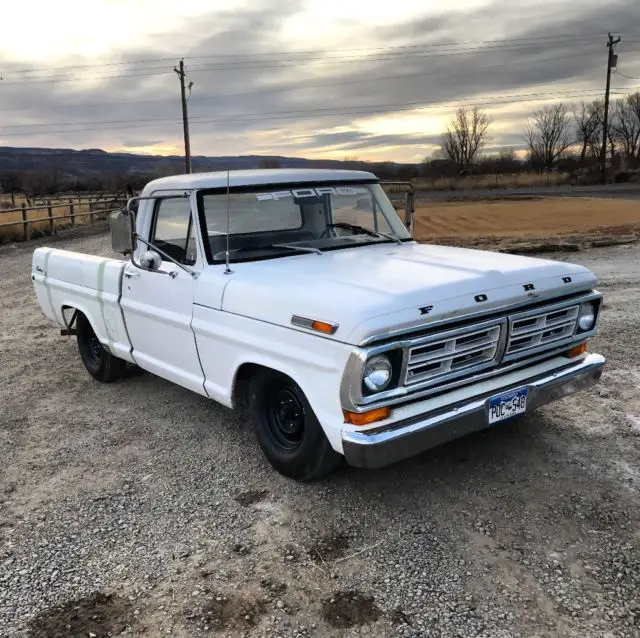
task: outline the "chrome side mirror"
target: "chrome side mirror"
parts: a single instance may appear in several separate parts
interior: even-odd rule
[[[159,253],[153,250],[148,250],[140,257],[140,266],[148,270],[157,270],[161,267],[162,259]]]
[[[412,233],[413,225],[413,219],[415,211],[415,202],[414,191],[412,190],[405,194],[405,225],[411,234]]]
[[[110,216],[110,221],[111,241],[113,252],[120,253],[126,255],[131,253],[132,245],[132,235],[133,231],[131,221],[131,214],[126,210],[114,211]]]

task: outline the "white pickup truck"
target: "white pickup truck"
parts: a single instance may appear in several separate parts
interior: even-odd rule
[[[183,175],[154,180],[110,220],[114,251],[127,255],[126,261],[40,247],[33,254],[32,277],[41,309],[69,335],[76,335],[81,358],[90,375],[105,383],[116,379],[132,364],[228,406],[248,405],[257,439],[270,463],[283,474],[301,480],[323,476],[345,457],[351,465],[375,469],[461,436],[508,420],[597,383],[605,358],[588,351],[587,340],[594,334],[602,301],[592,273],[580,265],[415,242],[376,178],[369,172],[281,169]]]

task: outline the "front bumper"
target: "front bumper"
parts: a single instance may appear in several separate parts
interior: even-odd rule
[[[600,379],[605,360],[600,354],[589,354],[584,358],[557,371],[479,395],[460,403],[450,405],[440,410],[425,413],[393,423],[385,429],[364,432],[346,431],[342,434],[344,454],[349,464],[356,467],[375,468],[391,464],[447,442],[488,427],[487,402],[490,397],[520,387],[528,386],[527,412],[541,406],[590,387]]]

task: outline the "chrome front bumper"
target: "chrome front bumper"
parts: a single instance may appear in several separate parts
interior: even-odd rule
[[[555,372],[532,378],[515,385],[509,385],[433,412],[428,412],[391,424],[384,429],[365,432],[345,431],[342,436],[344,455],[350,465],[365,468],[377,468],[396,462],[447,442],[488,427],[487,402],[490,397],[520,387],[528,386],[527,412],[536,408],[590,387],[600,379],[605,360],[601,355],[589,353],[586,357]]]

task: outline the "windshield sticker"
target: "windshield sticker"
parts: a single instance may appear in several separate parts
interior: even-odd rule
[[[256,199],[259,201],[284,199],[293,197],[294,198],[317,197],[327,194],[332,195],[354,195],[369,194],[368,188],[360,187],[320,187],[318,188],[305,188],[256,194]]]

